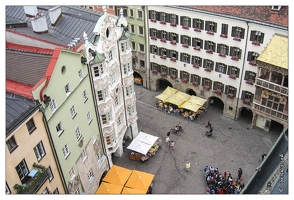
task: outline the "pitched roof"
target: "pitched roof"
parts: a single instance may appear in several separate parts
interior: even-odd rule
[[[25,120],[29,117],[30,117],[33,112],[38,109],[38,103],[34,101],[18,95],[8,92],[6,92],[6,137],[8,137],[11,133],[14,130],[22,124],[24,120]]]
[[[173,7],[177,7],[185,9],[189,8],[190,9],[197,11],[201,11],[213,14],[216,14],[224,16],[229,16],[233,17],[242,18],[245,20],[253,20],[257,22],[270,24],[284,27],[288,27],[288,6],[282,6],[280,10],[278,11],[274,11],[272,10],[272,6],[171,6]]]
[[[288,52],[288,39],[289,38],[277,35],[276,35],[275,34],[263,51],[259,56],[257,59],[257,61],[265,62],[266,63],[286,69],[288,69],[288,57],[289,59]]]
[[[6,23],[7,27],[20,33],[38,38],[42,40],[48,41],[66,46],[75,38],[79,38],[83,41],[83,32],[86,32],[90,41],[94,39],[93,29],[98,20],[103,13],[93,10],[85,8],[78,6],[60,6],[62,15],[61,17],[55,25],[56,26],[51,25],[49,14],[48,10],[56,6],[37,6],[38,13],[45,15],[48,29],[48,33],[38,34],[33,31],[32,25],[29,17],[26,16],[23,6],[6,6]],[[18,23],[23,23],[23,22],[27,23],[27,27],[19,26],[18,27]]]
[[[6,48],[6,79],[25,84],[33,86],[43,77],[46,71],[52,55],[54,51],[49,49],[44,49],[36,47],[31,47],[22,45],[18,45],[6,43],[7,47]]]

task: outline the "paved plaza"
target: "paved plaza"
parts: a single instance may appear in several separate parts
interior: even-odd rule
[[[205,194],[206,183],[203,170],[206,165],[218,168],[222,174],[226,171],[232,174],[233,179],[237,178],[237,173],[240,166],[243,170],[243,183],[247,183],[261,162],[261,155],[268,152],[274,144],[280,133],[271,131],[267,132],[257,128],[246,130],[250,121],[243,119],[237,121],[224,117],[220,109],[209,106],[206,113],[204,113],[198,121],[191,122],[172,114],[167,114],[155,108],[156,96],[161,93],[148,90],[140,86],[135,85],[136,96],[137,100],[138,128],[149,134],[160,137],[162,145],[155,155],[145,162],[137,161],[133,161],[129,159],[130,150],[126,149],[124,154],[121,158],[114,157],[113,164],[131,169],[135,169],[155,174],[153,182],[153,194]],[[175,141],[175,149],[169,149],[165,144],[166,133],[178,123],[180,121],[185,132],[170,135],[170,139]],[[212,126],[214,129],[212,138],[205,137],[206,125],[209,119],[212,121]],[[185,170],[185,163],[188,161],[192,164],[189,172]],[[127,145],[132,141],[127,141]]]

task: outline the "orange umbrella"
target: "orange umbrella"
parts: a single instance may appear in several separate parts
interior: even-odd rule
[[[123,188],[123,186],[119,185],[112,184],[108,183],[102,181],[101,185],[99,187],[96,192],[96,194],[120,194]]]
[[[132,189],[137,189],[145,191],[145,194],[148,190],[149,186],[150,186],[155,175],[153,174],[148,173],[140,171],[134,170],[133,171],[126,184],[125,183],[125,187],[134,188]]]
[[[147,193],[143,190],[136,189],[125,187],[124,186],[122,193],[120,194],[145,194]]]
[[[106,175],[103,179],[104,182],[106,182],[118,185],[124,186],[126,182],[130,176],[132,172],[132,170],[115,165],[113,165],[109,171],[108,171]]]

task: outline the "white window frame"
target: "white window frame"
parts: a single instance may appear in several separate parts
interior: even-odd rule
[[[101,117],[102,124],[108,124],[112,119],[111,111],[107,112],[106,114],[102,114]]]
[[[132,41],[132,50],[135,51],[136,49],[136,42]]]
[[[33,149],[35,153],[37,160],[39,161],[46,155],[44,147],[42,141],[40,141]]]
[[[64,131],[61,120],[58,124],[57,123],[56,130],[59,137]]]
[[[138,26],[138,31],[139,35],[138,33],[139,36],[144,36],[144,27],[142,26]],[[142,28],[142,33],[140,33],[140,28]]]
[[[133,105],[131,107],[130,105],[127,109],[129,117],[130,116],[131,116],[135,113],[135,109]]]
[[[87,174],[89,182],[90,182],[90,184],[93,182],[94,178],[94,174],[92,168],[91,168]]]
[[[49,105],[51,110],[52,114],[57,110],[57,103],[55,99],[52,99]]]
[[[70,154],[69,145],[68,144],[64,144],[66,145],[62,148],[63,153],[65,160]]]
[[[100,77],[102,77],[104,73],[104,69],[103,64],[99,64],[98,66],[93,67],[93,74],[95,78]]]
[[[142,53],[146,52],[145,51],[145,45],[140,43],[139,44],[139,51]],[[141,47],[143,47],[143,51],[142,52]]]
[[[50,181],[54,178],[51,167],[49,166],[50,167],[46,168],[46,172],[48,176],[49,181]]]
[[[90,124],[92,120],[91,112],[89,111],[87,114],[87,118],[88,124]]]
[[[81,68],[78,72],[78,75],[80,79],[80,81],[84,78],[83,74],[83,70]]]
[[[71,94],[71,90],[70,83],[67,83],[65,87],[65,91],[67,96],[69,96]]]
[[[111,49],[109,52],[109,61],[110,63],[113,59],[113,51]]]
[[[119,98],[117,94],[114,98],[114,105],[116,108],[119,104]]]
[[[98,101],[105,101],[108,96],[108,90],[106,89],[101,90],[97,91],[97,97]]]
[[[126,87],[126,96],[131,97],[133,93],[133,86],[131,85],[127,86]]]
[[[88,95],[86,90],[84,91],[83,91],[82,95],[84,102],[85,103],[88,99]]]
[[[143,11],[142,10],[138,10],[137,13],[138,18],[137,16],[137,18],[142,20],[143,18]],[[140,14],[141,12],[141,18],[140,16],[139,12]]]
[[[123,65],[123,70],[125,75],[129,75],[132,71],[132,68],[130,63],[127,63]]]
[[[73,119],[77,114],[76,109],[74,104],[70,109],[70,112]]]
[[[82,135],[80,127],[77,127],[77,129],[75,131],[77,141],[80,141],[82,137]]]
[[[135,25],[134,24],[130,24],[130,32],[133,34],[135,34]]]
[[[76,176],[76,172],[74,167],[72,167],[69,172],[69,174],[71,178],[72,181]]]
[[[86,161],[88,156],[87,157],[87,153],[85,149],[83,149],[81,153],[81,156],[84,163]]]
[[[134,10],[132,9],[130,9],[130,16],[128,17],[134,18]]]

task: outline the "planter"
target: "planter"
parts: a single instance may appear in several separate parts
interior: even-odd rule
[[[156,19],[150,19],[151,22],[155,22],[156,23],[157,22]]]
[[[164,77],[168,76],[167,75],[166,72],[162,72],[160,75]]]
[[[211,70],[212,69],[208,68],[203,69],[207,72],[211,72]]]
[[[210,89],[210,87],[208,86],[203,86],[203,89],[209,91]]]
[[[176,80],[176,76],[174,75],[170,75],[170,78],[174,80],[175,78]]]
[[[184,83],[187,83],[189,81],[185,78],[183,78],[180,80]]]
[[[253,41],[252,44],[256,46],[260,46],[260,42],[256,41]]]
[[[233,94],[229,93],[228,92],[227,97],[232,99],[233,98],[234,98]]]
[[[198,87],[199,85],[199,83],[197,82],[193,82],[192,85]]]
[[[161,59],[166,59],[166,56],[160,56]]]
[[[189,48],[189,45],[187,44],[182,44],[182,47]]]
[[[250,61],[249,64],[253,66],[257,66],[257,65],[254,61]]]
[[[166,43],[166,39],[160,39],[160,41]]]
[[[213,51],[209,49],[210,50],[206,50],[206,53],[213,54]]]
[[[151,71],[153,74],[157,74],[158,73],[157,70],[153,70]]]
[[[160,21],[160,24],[166,25],[166,22],[164,21]]]
[[[176,58],[170,58],[170,61],[175,62],[176,62]]]
[[[187,26],[182,26],[182,29],[184,29],[188,30],[190,28]]]
[[[177,44],[176,40],[172,40],[171,42],[170,40],[170,44],[175,45]]]
[[[219,95],[221,95],[223,93],[219,90],[214,90],[213,92]]]
[[[170,26],[176,27],[178,25],[175,23],[170,23]]]
[[[219,56],[222,57],[226,57],[226,55],[221,53],[219,53]]]
[[[221,34],[220,37],[225,38],[229,37],[226,35],[228,34]]]
[[[237,41],[241,41],[241,38],[237,37],[234,37],[233,40]]]
[[[229,75],[229,78],[234,79],[236,79],[236,76],[234,75]]]
[[[250,100],[248,99],[243,99],[243,103],[249,105],[250,105]]]
[[[194,64],[193,67],[199,69],[200,66],[196,64]]]
[[[200,47],[198,46],[197,46],[192,49],[200,51]]]
[[[199,32],[201,32],[201,29],[199,28],[194,28],[194,31]]]
[[[158,39],[154,36],[151,36],[152,41],[153,40],[157,40]]]
[[[246,81],[247,84],[253,85],[253,81],[251,80]]]
[[[206,34],[213,35],[214,35],[214,32],[208,31],[207,30]]]
[[[232,56],[231,59],[237,61],[239,60],[239,58],[235,56]]]

